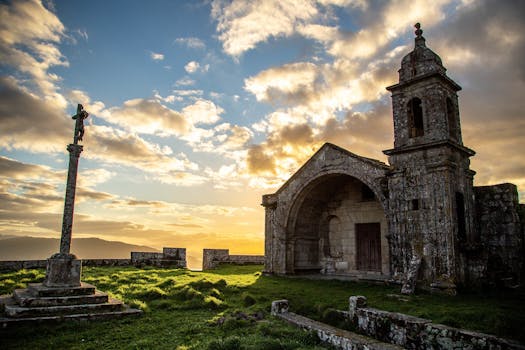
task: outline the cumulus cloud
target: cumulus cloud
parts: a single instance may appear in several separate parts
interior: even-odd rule
[[[56,170],[46,166],[21,162],[10,158],[0,156],[0,195],[3,199],[0,208],[0,212],[13,214],[20,212],[27,214],[26,221],[31,222],[30,218],[34,213],[59,212],[63,207],[64,194],[63,190],[67,175],[65,169]],[[100,201],[111,199],[112,195],[108,193],[97,191],[92,188],[96,183],[105,182],[108,178],[104,171],[98,170],[86,171],[85,177],[80,178],[77,184],[77,204],[89,199]],[[14,220],[11,215],[6,221]]]
[[[204,73],[208,71],[210,67],[210,65],[209,64],[201,65],[199,62],[195,61],[191,61],[187,63],[184,68],[187,73],[192,74],[198,72]]]
[[[253,134],[249,128],[241,126],[235,125],[230,125],[229,123],[225,123],[215,128],[216,133],[215,137],[220,143],[220,148],[225,151],[228,150],[242,149],[252,138]]]
[[[428,1],[417,1],[404,0],[397,2],[384,2],[372,10],[366,9],[370,13],[375,13],[374,17],[369,19],[360,30],[354,33],[347,33],[339,32],[334,36],[327,39],[328,52],[334,56],[339,57],[345,57],[351,59],[366,59],[377,53],[384,48],[410,28],[417,22],[422,22],[425,27],[431,27],[442,21],[445,17],[445,6],[451,2],[450,0]]]
[[[186,46],[193,49],[203,49],[205,48],[205,44],[201,39],[194,37],[188,37],[182,38],[183,37],[175,39],[175,43]]]
[[[182,109],[182,113],[194,124],[212,124],[220,120],[220,116],[224,111],[221,107],[216,105],[211,101],[202,99],[198,99],[191,105],[186,106]]]
[[[203,90],[193,89],[177,89],[172,92],[178,96],[184,97],[191,96],[199,96],[203,95]]]
[[[275,175],[275,160],[273,156],[265,151],[265,147],[262,145],[254,145],[249,148],[248,153],[247,162],[249,171],[253,174],[266,174]]]
[[[150,54],[151,59],[155,61],[160,61],[164,60],[165,57],[164,54],[152,52]]]
[[[187,72],[191,74],[191,73],[195,73],[200,67],[200,65],[198,62],[194,61],[191,61],[187,63],[184,68],[186,71]]]
[[[384,87],[395,82],[401,56],[409,52],[407,46],[391,46],[394,40],[408,31],[417,20],[427,20],[429,27],[444,17],[444,2],[434,2],[428,6],[420,3],[404,2],[394,9],[395,4],[387,3],[374,4],[355,1],[326,1],[316,6],[317,14],[304,20],[295,20],[290,33],[284,31],[282,35],[298,34],[321,43],[332,58],[323,62],[297,62],[267,69],[245,80],[245,89],[253,94],[258,100],[279,107],[263,120],[253,125],[254,130],[266,133],[266,140],[250,148],[246,158],[248,172],[259,175],[259,179],[253,182],[256,186],[270,186],[276,177],[285,180],[324,142],[334,142],[366,156],[385,159],[381,152],[383,148],[389,148],[391,139],[391,119],[386,106],[387,92]],[[348,6],[362,17],[363,27],[355,33],[342,31],[339,27],[319,22],[321,10],[329,13],[330,6]],[[355,107],[366,106],[363,112],[352,111]],[[373,11],[374,17],[364,15],[364,11]]]
[[[69,140],[71,133],[72,124],[69,116],[64,115],[64,110],[53,103],[37,97],[18,85],[14,79],[0,77],[0,131],[0,147],[8,149],[23,149],[38,153],[56,152],[63,149]]]
[[[188,77],[184,77],[180,79],[179,79],[175,82],[175,86],[187,86],[194,85],[196,81]]]
[[[276,117],[284,118],[286,123],[300,123],[307,119],[315,125],[323,125],[329,119],[334,117],[334,113],[348,110],[358,104],[366,102],[372,102],[385,96],[387,92],[384,87],[391,84],[396,77],[395,62],[400,60],[402,51],[396,48],[387,53],[385,57],[367,62],[357,63],[345,58],[339,59],[326,63],[297,63],[271,68],[245,80],[245,89],[255,95],[258,100],[277,106],[286,107],[279,109],[268,116],[266,126],[270,126],[275,123],[282,125]],[[264,128],[264,122],[254,126],[260,130]]]
[[[90,115],[105,116],[107,115],[106,105],[101,101],[92,101],[89,95],[85,92],[77,89],[73,89],[68,91],[65,96],[70,105],[74,107],[78,104],[82,104],[85,110],[89,112]]]
[[[332,62],[322,63],[305,63],[291,64],[266,70],[245,81],[245,88],[255,95],[257,99],[280,107],[274,112],[267,115],[265,119],[253,125],[254,130],[265,133],[266,140],[249,149],[246,159],[248,173],[257,175],[258,179],[252,179],[252,186],[275,187],[276,179],[285,180],[325,142],[333,142],[368,157],[383,159],[382,149],[389,148],[392,134],[392,120],[386,104],[387,92],[384,87],[394,83],[397,76],[395,66],[399,64],[403,52],[397,48],[387,53],[385,57],[357,64],[346,58],[337,59]],[[367,104],[366,112],[352,112],[353,108]]]
[[[56,15],[45,7],[40,1],[34,0],[16,1],[11,4],[0,4],[0,59],[4,65],[8,65],[18,70],[30,79],[30,84],[36,87],[41,95],[65,108],[65,102],[59,93],[56,84],[61,79],[56,75],[48,72],[50,68],[56,66],[69,66],[68,60],[61,53],[57,46],[65,35],[65,28]]]
[[[459,7],[447,23],[439,27],[440,35],[432,39],[431,44],[440,55],[448,69],[449,73],[464,88],[460,93],[460,108],[464,143],[478,153],[472,158],[471,167],[477,171],[474,184],[485,185],[500,182],[513,182],[519,186],[521,198],[525,197],[525,161],[513,150],[524,148],[525,118],[525,102],[522,95],[525,88],[525,69],[521,58],[525,53],[525,24],[520,14],[525,10],[524,4],[519,1],[502,2],[488,0],[468,3]],[[427,34],[427,42],[431,41]]]
[[[137,133],[165,135],[178,135],[189,132],[193,123],[206,123],[218,120],[218,115],[223,109],[205,101],[201,101],[189,108],[187,117],[164,106],[155,100],[136,99],[128,101],[121,107],[105,110],[101,106],[97,113],[123,129],[91,124],[86,127],[85,141],[89,141],[89,147],[84,150],[83,156],[104,161],[109,164],[120,164],[141,169],[147,172],[156,171],[160,173],[178,172],[175,177],[182,184],[186,179],[188,184],[196,184],[196,180],[184,172],[198,170],[198,165],[182,155],[172,155],[172,150],[168,147],[149,142],[140,137]],[[72,119],[59,110],[15,85],[14,80],[3,78],[0,81],[0,100],[5,102],[0,105],[0,146],[7,149],[20,149],[38,153],[61,152],[65,153],[65,145],[71,142]],[[71,95],[74,99],[86,100],[86,106],[96,109],[97,103],[91,103],[88,95],[76,89]],[[12,169],[16,169],[15,162],[8,166],[8,162],[4,160],[3,169],[7,173],[15,176]],[[108,173],[98,173],[90,177],[92,182],[97,178],[101,181],[109,176]],[[203,182],[201,177],[199,183]]]
[[[110,116],[107,116],[106,119],[122,128],[139,133],[148,134],[175,135],[179,135],[187,131],[190,126],[182,114],[163,105],[158,100],[152,99],[145,99],[139,98],[126,101],[121,107],[114,107],[109,110]]]
[[[51,168],[45,166],[25,163],[4,156],[0,156],[0,172],[1,176],[6,178],[25,179],[33,179],[38,178],[42,176],[48,178],[55,175],[50,169]]]
[[[184,156],[175,156],[170,154],[170,150],[163,147],[157,144],[149,142],[135,134],[104,126],[91,125],[89,129],[90,147],[84,151],[86,157],[97,159],[111,164],[121,164],[132,167],[138,168],[147,172],[166,172],[171,171],[198,170],[198,165],[190,161]]]
[[[230,55],[237,57],[246,51],[255,47],[258,43],[266,41],[271,37],[287,36],[293,33],[297,22],[309,20],[317,15],[318,11],[313,1],[305,0],[301,1],[293,0],[260,0],[256,1],[236,0],[228,2],[221,0],[212,1],[212,11],[211,16],[218,22],[217,30],[225,52]]]
[[[451,0],[417,2],[406,0],[396,2],[370,3],[362,1],[312,1],[308,0],[298,1],[257,1],[237,0],[229,2],[217,0],[212,3],[212,17],[218,22],[217,30],[225,52],[234,57],[238,57],[258,44],[266,41],[270,38],[287,37],[297,34],[313,39],[323,44],[330,54],[336,57],[345,57],[353,59],[360,59],[369,57],[376,53],[417,21],[421,21],[428,26],[434,25],[445,17],[445,7]],[[332,11],[332,7],[345,7],[359,14],[364,27],[356,32],[346,32],[333,25],[325,24],[336,19]]]
[[[315,83],[318,76],[318,68],[315,64],[307,62],[297,62],[265,70],[256,75],[245,80],[245,89],[255,95],[258,101],[272,102],[278,100],[283,96],[288,100],[296,101],[301,98],[312,93],[316,88]]]
[[[472,168],[479,171],[474,180],[479,184],[489,184],[497,179],[516,183],[522,188],[525,161],[508,155],[508,148],[521,149],[525,127],[521,122],[525,108],[521,93],[525,88],[525,70],[521,60],[525,51],[525,27],[518,10],[523,4],[515,2],[482,1],[459,4],[455,12],[449,13],[450,1],[439,1],[430,3],[403,1],[395,3],[352,3],[358,13],[362,26],[357,32],[345,32],[334,26],[307,21],[295,25],[295,32],[322,44],[334,59],[322,62],[297,62],[267,69],[245,80],[245,89],[253,94],[258,101],[269,103],[278,108],[252,126],[253,130],[265,134],[266,140],[250,148],[246,157],[247,171],[258,176],[252,180],[256,186],[270,186],[276,178],[287,179],[314,152],[308,152],[329,140],[364,156],[385,160],[381,150],[392,146],[392,118],[389,99],[384,87],[396,82],[401,58],[412,49],[412,24],[418,21],[422,21],[428,46],[438,53],[449,70],[449,75],[465,88],[460,93],[460,104],[465,144],[478,152],[472,161]],[[510,161],[501,166],[493,160],[508,157]],[[322,6],[340,6],[336,0]],[[512,124],[512,131],[505,129]],[[483,104],[479,100],[491,102]]]

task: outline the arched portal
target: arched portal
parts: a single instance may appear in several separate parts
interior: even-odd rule
[[[316,179],[302,189],[296,198],[287,221],[287,270],[294,273],[317,273],[347,275],[366,273],[389,274],[388,243],[386,237],[388,230],[386,217],[383,207],[370,188],[355,177],[340,174],[328,174]]]

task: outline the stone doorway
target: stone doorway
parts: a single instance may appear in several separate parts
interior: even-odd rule
[[[356,262],[357,270],[364,271],[372,271],[381,272],[381,244],[380,237],[381,233],[380,222],[375,223],[358,223],[355,225],[356,237]]]

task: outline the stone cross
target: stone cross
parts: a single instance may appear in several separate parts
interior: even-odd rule
[[[84,126],[83,122],[89,115],[83,108],[82,104],[78,104],[77,107],[77,114],[73,116],[72,115],[72,119],[76,120],[74,134],[74,144],[78,144],[78,141],[82,141],[82,140],[84,133]]]
[[[60,249],[60,254],[65,256],[70,254],[70,250],[75,197],[77,173],[78,169],[78,160],[83,149],[83,145],[78,145],[78,141],[82,140],[84,133],[84,127],[83,122],[89,115],[83,108],[82,104],[78,104],[77,109],[77,114],[71,117],[76,120],[74,133],[73,144],[69,144],[67,148],[70,154],[65,200]]]

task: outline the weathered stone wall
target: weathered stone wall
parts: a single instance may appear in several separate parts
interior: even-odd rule
[[[162,253],[144,252],[131,252],[131,263],[135,266],[146,266],[148,265],[162,267],[175,267],[186,268],[187,264],[186,259],[186,248],[168,248],[164,247]]]
[[[445,145],[429,149],[390,155],[389,160],[395,169],[388,178],[389,199],[391,220],[390,234],[393,274],[394,278],[403,278],[409,269],[411,259],[416,255],[422,259],[419,279],[422,279],[427,287],[431,284],[454,284],[464,279],[459,268],[461,263],[458,248],[461,239],[458,237],[459,223],[456,195],[460,194],[463,198],[464,228],[461,240],[465,241],[472,240],[474,235],[474,210],[472,190],[473,173],[468,168],[468,159],[453,147]]]
[[[212,269],[216,267],[221,264],[236,264],[240,265],[251,264],[264,264],[265,257],[261,255],[230,255],[228,249],[203,249],[203,270],[207,270]]]
[[[159,260],[163,258],[163,253],[149,252],[131,252],[131,259],[132,263],[138,263],[143,261],[152,260]]]
[[[513,342],[487,334],[479,333],[432,323],[431,321],[403,314],[390,312],[366,307],[366,297],[360,296],[352,296],[349,300],[349,317],[359,332],[376,339],[401,346],[408,349],[433,349],[438,350],[459,349],[484,350],[525,349],[525,347]]]
[[[280,318],[294,325],[306,330],[315,332],[320,340],[331,345],[337,349],[352,350],[401,350],[402,348],[398,346],[386,343],[352,332],[336,328],[291,312],[289,312],[289,305],[287,300],[273,301],[271,311],[272,315]]]
[[[163,250],[163,257],[164,259],[168,259],[181,260],[186,261],[186,248],[172,248],[164,247]]]
[[[46,268],[47,260],[22,260],[18,261],[0,261],[0,271],[3,272],[12,271],[16,271],[21,269],[25,269]],[[85,266],[101,267],[104,266],[131,266],[131,259],[82,259],[82,265]]]
[[[131,259],[81,259],[82,263],[82,266],[91,266],[95,267],[110,266],[145,266],[149,265],[154,266],[165,266],[186,268],[186,248],[163,248],[163,253],[145,252],[131,252]],[[14,271],[22,269],[46,268],[47,264],[47,259],[45,260],[30,260],[8,261],[0,261],[0,271]]]
[[[523,249],[524,237],[523,226],[524,228],[523,218],[519,216],[521,208],[519,202],[517,188],[514,184],[505,183],[491,186],[482,186],[474,188],[476,208],[476,216],[478,237],[477,244],[473,244],[467,247],[468,274],[471,284],[483,284],[500,285],[506,283],[519,283],[522,279],[524,253]]]

